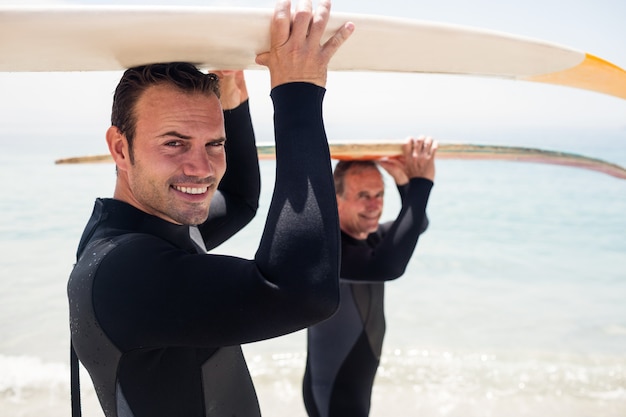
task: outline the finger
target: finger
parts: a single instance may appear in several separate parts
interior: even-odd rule
[[[431,155],[435,156],[437,150],[439,145],[438,141],[434,140],[433,141],[431,145],[430,151]]]
[[[269,62],[270,54],[269,52],[259,53],[255,58],[255,63],[259,65],[266,66],[268,66]]]
[[[421,152],[423,152],[425,137],[422,135],[417,138],[414,143],[413,154],[411,155],[415,158],[417,158]]]
[[[218,70],[214,71],[210,71],[218,77],[221,83],[225,82],[232,79],[235,79],[234,75],[236,71],[228,70]]]
[[[275,6],[270,25],[270,50],[279,48],[285,44],[289,39],[291,27],[291,4],[290,0],[278,0]],[[267,51],[260,53],[255,57],[255,61],[258,65],[269,66],[271,55],[270,51]]]
[[[406,142],[402,145],[402,153],[405,159],[410,158],[413,152],[414,144],[414,139],[412,138],[408,138]]]
[[[341,28],[336,31],[334,35],[327,40],[322,47],[322,49],[327,61],[330,61],[331,58],[346,40],[350,39],[349,38],[355,30],[355,25],[351,22],[346,22]]]
[[[311,0],[301,0],[299,3],[293,19],[293,24],[291,28],[291,32],[290,37],[294,39],[300,40],[304,40],[308,36],[311,24],[312,18],[312,7]]]
[[[271,43],[270,48],[276,48],[285,44],[289,39],[291,28],[291,4],[290,0],[279,0],[275,7],[270,30],[270,41]]]
[[[424,138],[422,149],[422,152],[429,154],[433,142],[432,137],[428,136]]]
[[[321,0],[319,4],[313,17],[312,23],[310,28],[309,35],[311,42],[316,42],[318,46],[326,28],[330,16],[331,4],[330,0]]]
[[[389,158],[391,157],[386,157],[381,159],[377,160],[377,163],[381,166],[386,169],[401,168],[404,166],[403,161],[401,161],[401,157],[397,157]]]

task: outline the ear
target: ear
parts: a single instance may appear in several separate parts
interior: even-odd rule
[[[130,163],[130,158],[127,137],[115,126],[110,126],[106,133],[106,139],[109,151],[119,170],[127,170],[127,168]]]

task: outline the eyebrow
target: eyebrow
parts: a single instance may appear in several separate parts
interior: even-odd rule
[[[158,136],[159,137],[175,137],[184,140],[188,140],[192,139],[192,137],[187,135],[182,134],[176,131],[169,131],[165,133]],[[210,141],[208,142],[210,143],[226,142],[226,137],[221,137]]]
[[[369,196],[370,194],[370,192],[368,191],[361,191],[356,194],[359,196]],[[377,196],[383,196],[384,194],[384,190],[381,191],[374,194],[372,195]]]
[[[192,139],[191,138],[191,137],[180,133],[175,131],[169,131],[165,133],[158,136],[159,137],[166,137],[171,136],[186,140]]]

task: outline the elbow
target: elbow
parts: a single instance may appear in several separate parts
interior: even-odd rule
[[[393,273],[392,278],[391,276],[390,280],[395,280],[399,278],[404,275],[406,271],[407,265],[403,265],[402,267],[396,268],[396,269]]]
[[[403,276],[406,270],[406,266],[401,266],[403,267],[398,267],[385,271],[384,277],[384,281],[393,281]]]
[[[332,300],[328,299],[324,300],[320,299],[317,299],[317,303],[308,305],[308,310],[305,328],[318,323],[324,321],[334,315],[337,310],[339,306],[339,298],[337,298]]]
[[[241,225],[241,227],[248,225],[256,216],[258,209],[259,205],[258,200],[254,202],[252,201],[245,202],[247,203],[241,205],[238,211],[237,216]]]
[[[339,306],[339,292],[338,287],[333,293],[326,296],[317,302],[315,308],[314,312],[315,314],[313,318],[315,323],[325,320],[332,316],[335,313]]]
[[[338,274],[333,277],[325,278],[327,284],[322,287],[313,288],[301,297],[298,306],[300,310],[305,316],[304,320],[308,323],[307,327],[327,319],[335,313],[339,306],[340,299],[339,295]]]
[[[258,211],[258,201],[256,205],[248,205],[244,211],[243,215],[246,224],[250,223],[256,216],[256,215]]]

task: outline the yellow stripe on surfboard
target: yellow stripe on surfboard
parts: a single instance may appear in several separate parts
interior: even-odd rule
[[[532,76],[521,78],[522,80],[552,84],[590,90],[626,99],[626,71],[623,69],[605,60],[588,53],[582,63],[574,67],[557,72]]]
[[[484,160],[498,160],[550,164],[567,166],[600,172],[621,179],[626,179],[626,168],[603,160],[576,154],[524,147],[489,145],[461,144],[440,144],[437,153],[437,159]],[[329,147],[332,158],[338,160],[351,160],[378,159],[386,157],[395,157],[401,155],[403,142],[382,142],[376,143],[356,142],[354,143],[331,143]],[[57,164],[108,163],[112,162],[111,156],[106,154],[63,158],[54,162]],[[275,145],[265,145],[261,144],[256,147],[260,159],[275,159]]]

